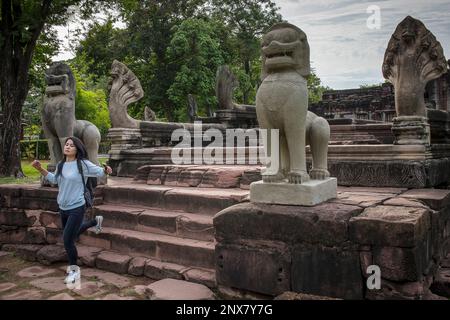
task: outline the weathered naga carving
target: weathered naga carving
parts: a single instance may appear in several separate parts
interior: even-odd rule
[[[421,21],[408,16],[398,25],[390,40],[386,51],[382,68],[383,76],[393,84],[395,89],[395,101],[397,116],[426,116],[426,111],[424,97],[425,86],[429,81],[437,78],[447,72],[447,62],[444,56],[443,50],[436,38],[425,26]]]
[[[115,128],[131,128],[138,129],[140,121],[133,118],[128,115],[127,109],[129,105],[141,99],[144,94],[140,81],[128,67],[122,63],[116,60],[113,61],[111,71],[110,92],[109,105],[108,105],[112,127]]]

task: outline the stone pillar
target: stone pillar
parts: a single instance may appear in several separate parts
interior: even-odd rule
[[[140,129],[124,128],[111,128],[108,133],[107,137],[111,142],[111,151],[117,150],[134,149],[142,147],[142,137]]]
[[[416,116],[398,116],[393,119],[392,131],[395,137],[394,144],[402,145],[415,144],[426,145],[430,145],[431,142],[430,137],[430,126],[426,117]]]
[[[111,128],[108,133],[107,137],[111,142],[111,149],[109,152],[110,157],[109,164],[113,170],[114,174],[118,174],[122,161],[123,163],[125,156],[121,154],[125,150],[142,148],[142,137],[140,129],[124,128]]]

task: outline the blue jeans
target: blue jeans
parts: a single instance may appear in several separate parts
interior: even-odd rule
[[[85,205],[69,210],[64,210],[60,209],[60,212],[63,230],[63,240],[65,249],[68,256],[70,266],[71,265],[77,265],[77,261],[78,255],[75,243],[80,234],[89,228],[95,226],[97,223],[95,219],[87,222],[83,222],[85,211]]]

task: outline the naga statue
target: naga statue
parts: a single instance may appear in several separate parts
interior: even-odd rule
[[[145,107],[144,112],[144,120],[147,121],[151,122],[156,121],[156,114],[151,108],[147,107]]]
[[[394,86],[395,92],[395,104],[398,117],[405,116],[416,116],[425,117],[426,115],[424,96],[425,87],[428,82],[437,78],[447,72],[447,62],[444,56],[442,47],[435,37],[425,26],[422,22],[408,15],[397,27],[389,42],[384,58],[382,69],[384,77],[390,81]]]
[[[227,65],[223,65],[218,68],[216,74],[216,96],[218,100],[218,110],[245,110],[249,108],[255,109],[253,105],[246,105],[238,104],[233,101],[233,91],[237,88],[239,84],[238,80]]]
[[[108,105],[112,127],[115,128],[129,128],[138,129],[140,125],[140,121],[132,118],[128,115],[127,109],[129,105],[141,99],[145,95],[139,80],[130,69],[121,62],[114,60],[112,64],[111,73],[111,80],[109,84],[110,92],[109,105]]]
[[[187,97],[188,99],[188,116],[191,123],[192,123],[198,119],[198,113],[197,115],[198,110],[198,106],[194,95],[190,94],[189,93]]]

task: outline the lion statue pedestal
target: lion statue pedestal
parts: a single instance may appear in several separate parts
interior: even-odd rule
[[[271,157],[270,163],[262,173],[262,181],[251,184],[250,189],[250,202],[312,206],[337,196],[337,178],[331,178],[327,169],[327,157],[330,128],[326,120],[308,111],[308,91],[306,78],[310,73],[309,47],[305,33],[295,26],[288,23],[280,23],[273,26],[263,38],[262,43],[262,83],[258,90],[256,98],[256,109],[258,121],[261,129],[265,129],[270,135],[277,134],[279,138],[269,138],[264,144],[266,154]],[[306,166],[306,145],[310,145],[314,165],[308,174]]]

